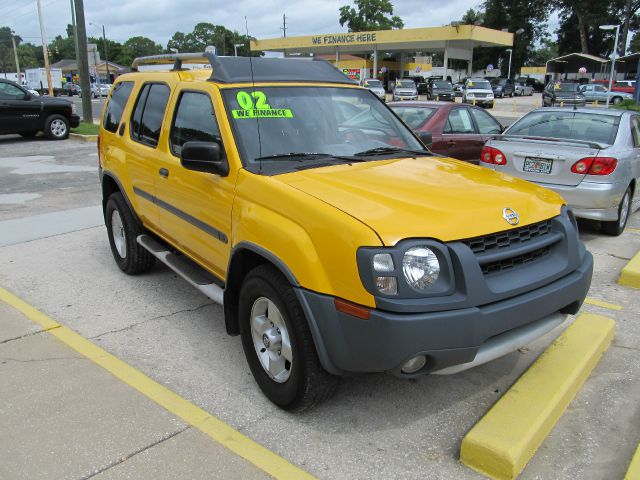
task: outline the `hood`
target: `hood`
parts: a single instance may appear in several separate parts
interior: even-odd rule
[[[469,88],[465,91],[468,93],[482,93],[493,94],[493,90],[491,89],[471,88]]]
[[[582,93],[578,92],[566,92],[556,91],[555,94],[556,98],[579,98],[584,96]]]
[[[305,170],[272,177],[337,208],[372,228],[386,245],[393,245],[405,238],[433,238],[443,241],[470,238],[513,228],[502,216],[504,208],[513,208],[520,216],[520,227],[558,215],[563,201],[557,194],[527,182],[484,168],[451,159],[438,157],[421,157],[367,162]]]
[[[435,92],[448,93],[450,93],[454,90],[451,88],[438,88],[434,87],[432,90]]]
[[[41,96],[35,97],[41,102],[46,105],[67,107],[71,109],[72,107],[72,101],[61,98],[52,97],[43,95],[39,95]]]
[[[416,93],[417,91],[417,89],[413,88],[401,87],[403,88],[395,88],[395,92],[400,93]]]

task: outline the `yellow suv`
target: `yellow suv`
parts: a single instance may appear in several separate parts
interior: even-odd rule
[[[589,289],[593,260],[578,238],[576,221],[559,196],[548,190],[502,174],[430,153],[410,130],[376,95],[357,85],[325,61],[309,59],[217,57],[210,53],[165,55],[135,60],[134,65],[175,61],[173,70],[135,72],[118,77],[104,110],[98,146],[106,228],[115,261],[126,274],[138,274],[149,270],[158,259],[216,302],[223,303],[227,333],[241,336],[246,358],[258,385],[270,400],[288,410],[303,410],[330,396],[340,376],[361,372],[387,372],[406,379],[428,373],[452,373],[476,366],[513,351],[556,327],[579,309]],[[183,62],[208,62],[212,68],[184,70]]]

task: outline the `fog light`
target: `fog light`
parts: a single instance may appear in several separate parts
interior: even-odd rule
[[[405,363],[401,369],[402,373],[409,374],[415,373],[424,367],[426,363],[426,357],[423,355],[419,355],[412,358]]]
[[[381,293],[386,294],[393,295],[397,294],[397,281],[396,277],[389,277],[377,276],[376,279],[376,286]]]

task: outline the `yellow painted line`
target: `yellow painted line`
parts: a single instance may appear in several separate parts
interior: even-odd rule
[[[626,230],[626,231],[636,233],[640,233],[640,229],[632,228],[627,227]]]
[[[615,321],[606,317],[584,313],[561,335],[552,344],[474,427],[462,440],[460,461],[471,468],[494,479],[514,479],[524,468],[553,427],[611,343],[615,332]]]
[[[620,311],[624,308],[621,305],[613,304],[603,301],[589,297],[587,297],[584,302],[584,303],[612,310]]]
[[[173,414],[276,479],[313,479],[314,477],[234,429],[216,417],[203,410],[91,342],[72,330],[55,322],[44,314],[4,289],[0,288],[0,299],[22,313],[31,320],[45,328],[51,334],[71,348],[102,367],[119,379],[137,390]]]
[[[624,480],[640,480],[640,445],[639,445],[625,475]]]
[[[628,286],[633,288],[640,289],[640,250],[627,264],[622,270],[621,274],[617,282],[621,285]]]

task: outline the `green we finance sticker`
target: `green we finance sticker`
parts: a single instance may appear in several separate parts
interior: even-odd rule
[[[273,108],[267,103],[267,99],[265,93],[261,91],[246,92],[241,90],[237,95],[238,104],[242,109],[232,110],[233,119],[254,118],[293,118],[293,114],[290,109],[282,108]]]

